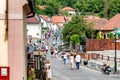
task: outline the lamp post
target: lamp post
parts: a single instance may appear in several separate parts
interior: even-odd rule
[[[115,51],[114,64],[114,70],[116,74],[117,70],[117,60],[116,62],[117,56],[117,49],[116,51],[117,47],[116,43],[117,39],[116,38],[117,34],[117,30],[119,29],[115,28],[114,27],[115,39]]]

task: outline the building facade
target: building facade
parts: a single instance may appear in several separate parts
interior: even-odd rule
[[[26,56],[25,47],[26,43],[25,45],[26,37],[26,15],[24,10],[23,7],[25,4],[26,2],[27,4],[26,0],[1,0],[0,5],[0,9],[1,7],[0,12],[0,45],[1,43],[0,48],[0,67],[9,67],[10,69],[10,73],[9,73],[10,75],[9,80],[27,80],[27,69]]]

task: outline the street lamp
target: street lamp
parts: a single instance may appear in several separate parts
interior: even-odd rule
[[[115,51],[114,64],[114,70],[116,74],[117,70],[117,60],[116,62],[117,54],[117,49],[116,51],[117,47],[116,43],[117,39],[116,38],[117,34],[117,30],[119,29],[115,28],[114,27],[115,39]]]

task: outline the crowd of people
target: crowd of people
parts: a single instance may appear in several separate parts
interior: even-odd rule
[[[77,69],[81,68],[80,67],[81,57],[78,53],[68,52],[64,52],[63,50],[61,57],[63,61],[64,64],[68,63],[70,66],[71,71],[72,70],[76,68]]]

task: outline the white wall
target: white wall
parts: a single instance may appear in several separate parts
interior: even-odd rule
[[[43,18],[40,18],[42,28],[43,27],[47,27],[48,26],[46,22]]]
[[[69,15],[70,14],[74,15],[75,13],[75,11],[69,11]]]
[[[41,38],[41,29],[40,24],[27,24],[27,28],[28,32],[27,30],[27,35],[32,35],[32,37],[39,38]],[[36,34],[39,33],[39,35]]]
[[[58,30],[58,26],[55,24],[54,23],[51,27],[54,31]]]

